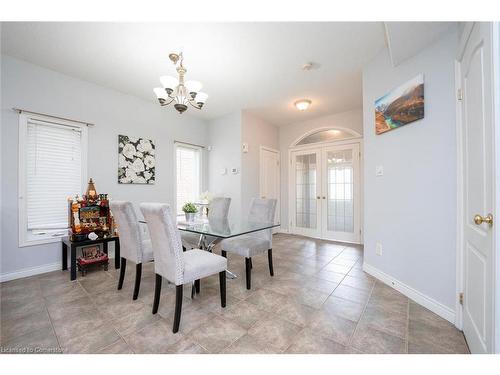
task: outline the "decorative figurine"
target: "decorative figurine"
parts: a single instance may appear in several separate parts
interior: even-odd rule
[[[93,181],[90,177],[86,193],[81,198],[77,195],[72,199],[68,199],[68,202],[70,237],[72,241],[82,241],[90,239],[94,240],[98,238],[106,238],[113,235],[113,223],[109,206],[108,194],[98,194]],[[95,236],[89,236],[90,232],[94,232]]]

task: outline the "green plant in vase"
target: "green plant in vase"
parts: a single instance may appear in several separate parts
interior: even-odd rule
[[[187,202],[183,205],[182,210],[185,214],[186,221],[190,222],[194,221],[195,215],[198,211],[197,207],[191,202]]]

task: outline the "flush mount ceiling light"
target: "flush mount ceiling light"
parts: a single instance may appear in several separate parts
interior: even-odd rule
[[[185,75],[187,70],[183,65],[183,55],[182,52],[178,54],[172,53],[168,56],[175,66],[178,73],[178,78],[170,76],[164,76],[160,77],[160,81],[163,87],[154,88],[153,90],[156,95],[161,106],[166,106],[174,102],[174,108],[181,114],[187,110],[188,104],[197,109],[201,109],[205,103],[208,96],[206,93],[200,91],[202,87],[201,83],[197,81],[190,81],[184,82]]]
[[[308,62],[303,65],[302,66],[302,70],[305,71],[309,71],[319,69],[321,65],[319,63],[310,61],[312,62]]]
[[[308,99],[303,99],[296,101],[294,104],[296,108],[300,111],[304,111],[308,109],[312,102]]]

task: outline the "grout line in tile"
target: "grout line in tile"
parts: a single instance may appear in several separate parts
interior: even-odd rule
[[[58,346],[61,354],[62,352],[63,354],[63,349],[61,345],[60,341],[55,329],[52,318],[48,310],[46,301],[44,297],[43,296],[41,286],[41,282],[42,281],[38,280],[38,287],[40,291],[44,305],[44,308],[46,312],[49,319],[50,324],[54,335],[58,344]]]
[[[347,345],[345,346],[351,347],[352,345],[352,341],[357,331],[359,324],[361,321],[363,317],[370,299],[371,299],[372,294],[376,283],[375,282],[371,289],[368,297],[365,303],[365,305],[358,321],[356,322],[355,329],[354,329],[352,334],[348,341]]]

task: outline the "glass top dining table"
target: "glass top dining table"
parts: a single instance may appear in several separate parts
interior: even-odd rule
[[[251,222],[244,220],[230,219],[232,220],[217,220],[199,219],[192,222],[187,222],[181,219],[178,219],[177,226],[179,230],[224,239],[247,234],[280,226],[280,223],[256,222]]]
[[[251,233],[274,228],[280,226],[280,223],[264,222],[252,222],[245,220],[232,219],[228,220],[200,219],[198,218],[191,222],[184,221],[184,218],[177,218],[177,228],[181,231],[189,232],[205,236],[216,237],[222,239],[230,238]],[[140,223],[146,223],[146,220],[139,220]]]
[[[177,219],[177,228],[181,231],[193,233],[199,235],[198,247],[211,252],[215,245],[219,242],[224,239],[230,238],[279,227],[281,223],[263,222],[253,222],[242,219],[227,219],[223,220],[200,218],[196,218],[191,222],[187,222],[182,216]],[[227,269],[228,278],[236,278],[237,276]],[[145,224],[146,220],[139,220],[139,222]]]

